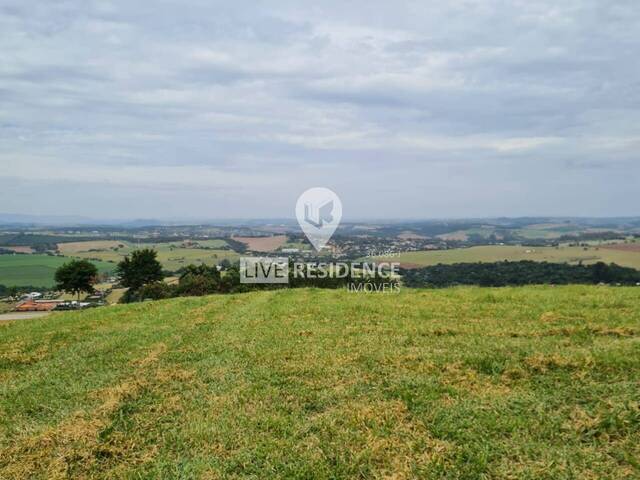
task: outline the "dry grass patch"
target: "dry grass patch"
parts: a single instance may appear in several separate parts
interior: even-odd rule
[[[99,403],[89,411],[76,411],[63,421],[38,433],[28,433],[16,439],[9,448],[0,452],[0,478],[21,479],[30,479],[39,476],[45,471],[48,479],[77,478],[90,478],[92,469],[97,468],[102,458],[126,458],[129,466],[149,461],[153,456],[151,451],[139,451],[136,444],[123,436],[115,436],[104,442],[100,436],[112,422],[112,415],[126,402],[134,399],[151,386],[152,382],[163,383],[170,380],[188,378],[183,372],[174,374],[158,368],[152,369],[158,362],[160,355],[166,351],[166,345],[158,344],[144,357],[132,363],[135,367],[131,376],[117,385],[106,387],[89,393],[89,397]]]

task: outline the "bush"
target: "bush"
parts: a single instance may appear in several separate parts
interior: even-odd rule
[[[181,279],[188,275],[192,275],[205,276],[217,281],[220,279],[220,273],[216,266],[209,266],[205,264],[198,265],[190,264],[179,271]]]
[[[199,296],[206,295],[218,292],[219,282],[214,278],[208,275],[206,275],[187,273],[180,278],[179,283],[176,290],[178,295],[183,296]]]
[[[176,296],[176,287],[159,281],[142,286],[137,293],[137,297],[142,301],[149,299],[153,300],[157,300],[169,298]]]

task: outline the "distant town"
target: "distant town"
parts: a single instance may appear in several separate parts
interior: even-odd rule
[[[373,259],[398,261],[405,272],[441,265],[528,261],[577,266],[601,263],[640,270],[640,219],[517,218],[513,219],[450,220],[343,223],[326,248],[319,253],[314,250],[297,226],[291,222],[256,221],[226,225],[72,226],[8,224],[0,227],[0,303],[3,312],[39,312],[89,308],[115,304],[121,301],[126,291],[117,273],[117,264],[138,249],[152,249],[163,271],[163,282],[169,285],[177,284],[188,266],[207,265],[223,273],[234,266],[242,255],[286,256],[296,261]],[[56,290],[55,271],[72,259],[89,260],[97,271],[91,291],[79,296]]]

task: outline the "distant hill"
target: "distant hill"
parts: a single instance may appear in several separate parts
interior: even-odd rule
[[[150,226],[171,225],[171,222],[154,219],[135,219],[131,220],[109,219],[102,219],[79,216],[35,215],[26,215],[18,214],[0,213],[0,225],[8,226],[13,225],[26,226],[30,225],[39,226],[45,225],[54,226],[119,226],[132,228]]]
[[[91,222],[89,218],[77,216],[58,216],[36,215],[28,215],[4,213],[0,213],[0,224],[5,225],[52,225],[67,224],[71,225],[76,224],[85,224]]]

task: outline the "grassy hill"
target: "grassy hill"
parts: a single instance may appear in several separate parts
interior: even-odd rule
[[[0,478],[550,478],[638,478],[640,451],[639,379],[640,375],[640,298],[638,289],[598,287],[532,287],[495,289],[466,288],[429,291],[404,291],[397,295],[370,295],[324,290],[287,290],[236,295],[179,299],[58,314],[42,319],[0,323]]]

